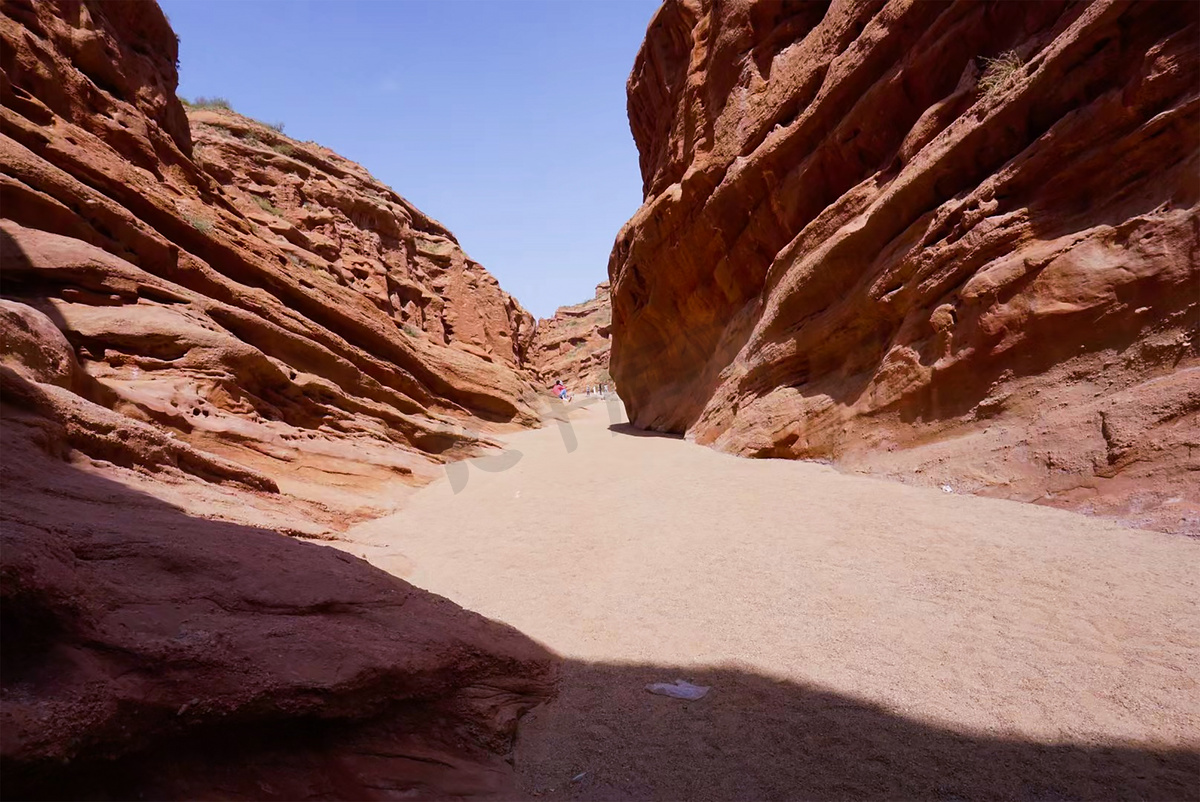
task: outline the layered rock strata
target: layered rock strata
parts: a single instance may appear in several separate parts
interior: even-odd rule
[[[495,429],[536,423],[536,395],[520,369],[534,328],[532,318],[459,248],[451,234],[352,163],[319,146],[292,141],[271,127],[228,112],[193,111],[191,121],[174,95],[176,41],[161,12],[130,4],[12,4],[5,5],[0,152],[4,297],[51,321],[69,342],[88,384],[80,396],[80,415],[116,413],[259,475],[258,483],[297,498],[321,529],[373,501],[367,512],[385,511],[406,488],[436,475],[439,463],[478,451]]]
[[[345,159],[232,113],[187,113],[175,95],[177,40],[161,10],[150,2],[7,2],[0,7],[0,435],[3,439],[0,590],[0,769],[11,798],[453,798],[513,792],[508,752],[518,715],[553,693],[557,659],[524,636],[373,568],[354,556],[290,537],[331,538],[354,521],[386,511],[448,461],[488,449],[490,433],[537,422],[536,393],[521,368],[533,320],[459,249],[450,233]]]
[[[641,160],[646,202],[617,237],[609,266],[613,303],[612,372],[635,425],[679,433],[737,455],[831,460],[848,469],[1121,517],[1137,525],[1200,533],[1200,361],[1198,357],[1200,149],[1200,12],[1194,3],[1156,2],[721,2],[667,1],[654,18],[629,80],[629,117]]]
[[[543,384],[552,384],[556,380],[563,380],[572,391],[580,393],[585,387],[612,383],[609,367],[609,359],[612,329],[608,281],[597,285],[594,297],[585,303],[558,308],[552,318],[539,320],[529,353],[529,362]]]

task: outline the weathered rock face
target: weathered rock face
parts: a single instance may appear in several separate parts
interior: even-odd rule
[[[848,468],[1124,517],[1131,522],[1176,531],[1200,531],[1197,318],[1200,303],[1199,151],[1200,11],[1194,3],[956,2],[710,3],[667,1],[652,22],[628,84],[631,126],[640,151],[646,203],[619,234],[610,262],[614,323],[612,371],[633,422],[747,456],[832,459]]]
[[[302,502],[316,529],[329,528],[373,495],[373,510],[387,509],[404,489],[427,479],[438,463],[485,445],[487,430],[535,422],[535,393],[518,369],[533,332],[532,318],[483,269],[466,258],[449,233],[353,164],[322,148],[286,140],[273,129],[230,113],[196,112],[196,146],[182,106],[174,96],[176,42],[161,13],[125,4],[15,4],[5,5],[2,66],[3,118],[2,139],[4,295],[48,317],[66,335],[90,384],[81,398],[240,465]]]
[[[489,361],[520,368],[534,330],[534,318],[500,288],[495,278],[465,255],[452,234],[354,163],[317,144],[296,142],[269,126],[227,110],[192,108],[189,112],[196,161],[220,183],[237,208],[267,237],[288,253],[290,263],[306,275],[355,290],[410,333],[414,328],[427,333],[435,343],[455,347]]]
[[[555,660],[530,640],[330,549],[279,534],[331,537],[354,520],[386,510],[444,462],[488,446],[487,433],[536,421],[536,393],[519,369],[532,332],[531,318],[458,248],[450,234],[351,164],[322,149],[276,138],[258,146],[245,132],[271,129],[232,115],[196,114],[200,157],[176,89],[176,38],[161,11],[152,2],[4,2],[0,19],[0,257],[4,261],[0,322],[3,459],[0,756],[7,796],[369,798],[387,794],[447,797],[506,791],[512,772],[503,760],[517,715],[551,693]]]
[[[560,307],[552,318],[538,321],[535,335],[529,351],[529,361],[543,384],[551,384],[557,379],[564,381],[572,392],[579,392],[589,385],[610,384],[609,363],[611,328],[611,310],[608,281],[597,285],[594,298],[582,304]]]

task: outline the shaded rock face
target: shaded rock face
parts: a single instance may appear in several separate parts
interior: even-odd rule
[[[330,539],[354,521],[383,512],[449,461],[489,446],[488,433],[536,422],[536,393],[519,370],[532,333],[531,318],[458,248],[450,234],[347,161],[315,146],[274,140],[276,151],[197,120],[198,157],[185,109],[175,97],[177,42],[155,3],[3,2],[0,17],[0,346],[2,493],[0,757],[7,797],[165,798],[458,797],[510,790],[512,771],[504,760],[518,714],[552,692],[556,660],[528,639],[342,554],[280,533]],[[224,114],[224,130],[275,132],[254,122]]]
[[[458,247],[451,234],[355,165],[318,146],[293,142],[264,125],[230,113],[196,112],[191,125],[174,93],[176,40],[160,11],[130,4],[6,3],[0,85],[3,100],[1,145],[3,296],[45,316],[67,339],[86,378],[79,398],[118,414],[257,474],[256,485],[297,497],[313,531],[342,526],[344,517],[387,510],[407,487],[429,480],[440,463],[486,447],[490,430],[537,422],[536,395],[519,369],[533,331],[533,319]]]
[[[1200,376],[1197,342],[1200,272],[1198,261],[1200,12],[1193,2],[867,2],[667,2],[654,17],[628,83],[629,116],[640,153],[646,202],[619,234],[610,262],[614,322],[612,371],[633,422],[746,456],[830,459],[847,468],[1104,514],[1169,531],[1200,532],[1200,492],[1197,488]]]
[[[132,799],[157,798],[306,799],[457,798],[513,792],[512,768],[504,761],[519,714],[553,694],[558,660],[521,634],[404,582],[351,555],[264,529],[188,515],[179,504],[192,488],[148,488],[133,470],[53,459],[44,447],[63,442],[57,426],[45,417],[6,404],[0,437],[4,449],[3,564],[0,568],[0,673],[0,762],[6,798]]]
[[[582,304],[560,307],[552,318],[539,320],[529,353],[529,361],[542,383],[552,385],[555,380],[562,380],[572,392],[580,392],[590,385],[610,384],[609,363],[612,324],[608,281],[597,285],[594,298]]]

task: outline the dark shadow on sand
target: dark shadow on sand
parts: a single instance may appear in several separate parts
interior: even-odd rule
[[[623,423],[619,424],[613,424],[608,427],[609,431],[619,434],[637,437],[660,438],[679,440],[683,440],[684,436],[681,434],[642,429],[636,427],[630,423]]]
[[[1152,749],[1137,745],[1054,742],[959,731],[816,686],[780,680],[733,667],[695,669],[658,665],[619,665],[570,661],[564,669],[558,698],[530,713],[522,723],[515,756],[524,794],[568,799],[809,800],[1200,800],[1200,752],[1187,749]],[[682,701],[647,693],[644,685],[680,678],[713,688],[699,701]],[[980,686],[977,693],[986,700],[989,689]]]

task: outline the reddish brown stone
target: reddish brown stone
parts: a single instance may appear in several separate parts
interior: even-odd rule
[[[457,247],[452,235],[349,161],[235,115],[196,114],[197,145],[175,94],[177,41],[159,6],[148,2],[5,2],[0,10],[0,238],[4,300],[0,301],[2,488],[0,763],[7,798],[451,798],[512,792],[512,771],[505,759],[519,714],[552,694],[557,660],[533,641],[333,549],[287,536],[334,540],[351,523],[393,508],[407,491],[436,475],[442,462],[478,452],[496,431],[536,423],[536,393],[521,370],[533,320]]]
[[[410,798],[452,798],[513,792],[513,775],[505,759],[519,714],[553,694],[558,659],[523,635],[404,582],[351,555],[265,529],[186,514],[182,503],[195,488],[179,482],[173,493],[138,481],[136,471],[53,458],[45,448],[63,449],[78,421],[51,418],[24,406],[3,408],[3,564],[0,568],[1,635],[0,758],[6,798],[81,798],[376,799],[384,787]],[[158,430],[112,415],[140,456],[152,452]],[[13,400],[12,377],[5,367],[5,401]]]
[[[121,3],[13,3],[5,6],[0,84],[0,148],[5,296],[38,311],[62,331],[94,388],[86,399],[265,477],[295,499],[317,532],[392,507],[407,488],[438,474],[440,462],[475,452],[495,430],[537,423],[536,395],[522,371],[534,321],[481,266],[466,258],[450,233],[359,167],[318,145],[293,141],[264,124],[227,112],[196,110],[190,120],[174,95],[176,40],[159,9]]]
[[[360,166],[315,143],[295,141],[268,126],[228,110],[192,108],[189,113],[197,163],[218,179],[239,210],[258,227],[259,233],[287,252],[289,261],[302,272],[353,290],[391,317],[405,332],[422,331],[436,344],[453,346],[488,361],[516,368],[522,367],[535,321],[483,267],[466,256],[450,231],[418,210]]]
[[[539,320],[529,353],[529,362],[537,373],[543,385],[551,385],[557,380],[563,381],[572,393],[583,393],[588,386],[612,385],[612,380],[608,370],[611,332],[611,310],[608,281],[597,286],[594,298],[582,304],[560,307],[552,318]]]
[[[847,468],[1110,515],[1165,530],[1200,532],[1197,317],[1200,307],[1197,208],[1200,201],[1199,6],[1184,2],[958,2],[708,3],[668,0],[652,22],[628,84],[631,125],[640,153],[647,201],[618,236],[609,267],[613,288],[612,370],[633,422],[747,456],[830,459]]]

